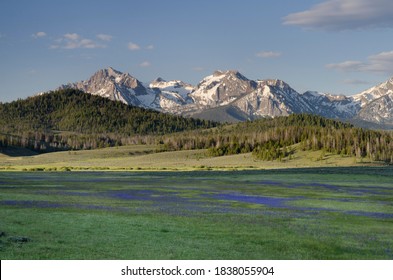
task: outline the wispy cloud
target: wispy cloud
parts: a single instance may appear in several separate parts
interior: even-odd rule
[[[148,61],[145,61],[141,63],[138,65],[141,67],[150,67],[151,65],[152,64]]]
[[[80,49],[78,48],[86,49],[105,48],[106,46],[95,41],[91,39],[84,38],[80,35],[76,33],[66,33],[68,34],[64,34],[60,39],[55,40],[55,44],[51,45],[50,48],[53,49]]]
[[[138,44],[131,42],[129,42],[128,45],[128,49],[132,51],[136,51],[141,49],[141,48]]]
[[[346,61],[338,63],[327,64],[326,67],[330,69],[334,69],[342,71],[351,72],[364,72],[385,73],[391,75],[393,72],[393,50],[391,51],[383,52],[369,56],[365,61]]]
[[[106,34],[99,34],[95,36],[97,37],[97,38],[103,41],[111,42],[110,41],[112,40],[113,36]]]
[[[32,33],[32,37],[35,39],[42,38],[48,35],[44,32],[42,31],[41,31],[33,34]]]
[[[200,72],[206,70],[202,67],[195,67],[191,69],[195,71],[197,72]]]
[[[32,76],[37,74],[39,72],[35,69],[30,69],[28,72],[29,75],[33,75]]]
[[[392,15],[393,7],[393,1],[389,0],[325,0],[325,1],[312,7],[308,10],[291,14],[283,18],[283,24],[288,25],[295,25],[313,29],[320,29],[334,31],[356,29],[383,28],[393,28],[393,19]]]
[[[257,53],[256,56],[262,58],[273,58],[280,57],[282,54],[280,52],[274,51],[261,51]]]
[[[146,48],[146,49],[151,50],[155,49],[154,48],[154,45],[148,45]]]
[[[356,79],[345,79],[347,80],[343,80],[344,85],[345,84],[354,85],[364,85],[371,84],[368,81]]]
[[[352,61],[348,60],[350,61],[346,61],[338,63],[327,64],[326,67],[330,69],[335,69],[343,71],[361,71],[361,70],[365,65],[363,62],[359,61]]]
[[[80,39],[82,37],[76,33],[68,33],[63,36],[63,37],[71,41],[76,41]]]

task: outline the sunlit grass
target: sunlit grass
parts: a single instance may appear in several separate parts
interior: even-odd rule
[[[268,169],[287,168],[352,166],[367,165],[371,164],[365,160],[356,159],[355,157],[343,157],[339,155],[331,154],[325,154],[322,160],[320,157],[321,151],[302,151],[298,149],[298,145],[294,145],[295,153],[289,158],[285,158],[281,161],[277,160],[273,161],[263,161],[255,159],[251,153],[218,157],[211,157],[207,156],[207,150],[191,150],[168,152],[158,152],[161,146],[147,145],[131,145],[93,150],[60,152],[28,156],[8,156],[0,154],[0,170],[33,171],[63,171],[110,170],[114,171],[131,170],[135,171],[146,170],[220,170],[247,169]]]

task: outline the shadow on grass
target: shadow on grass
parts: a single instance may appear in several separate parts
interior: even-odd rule
[[[0,154],[3,154],[7,156],[13,157],[30,156],[34,156],[40,154],[36,152],[25,148],[13,147],[0,147]]]

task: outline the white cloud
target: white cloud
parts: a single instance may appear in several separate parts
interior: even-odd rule
[[[374,55],[369,56],[368,58],[369,62],[366,68],[368,71],[377,72],[386,72],[392,75],[393,71],[393,49],[392,51],[384,52]]]
[[[64,34],[61,38],[55,40],[55,44],[51,45],[49,49],[76,49],[80,48],[89,49],[101,48],[105,48],[106,46],[102,44],[100,44],[91,39],[84,38],[80,35],[76,33],[66,33],[68,34]]]
[[[58,44],[53,44],[49,46],[49,49],[59,49],[61,46]]]
[[[138,65],[141,67],[150,67],[151,65],[152,64],[148,61],[145,61],[140,64]]]
[[[103,41],[107,41],[108,42],[112,40],[113,36],[106,34],[99,34],[95,36],[97,37],[97,38]]]
[[[76,33],[68,33],[63,36],[63,37],[67,39],[72,41],[76,41],[80,39],[80,35],[79,35]]]
[[[42,31],[32,34],[32,37],[36,39],[41,38],[47,36],[47,34],[45,32]]]
[[[151,50],[155,49],[154,48],[154,45],[148,45],[146,48],[146,49]]]
[[[261,51],[256,54],[257,57],[266,58],[274,58],[282,56],[280,52],[272,51]]]
[[[128,45],[128,49],[132,51],[140,50],[141,48],[138,44],[131,42],[129,42]]]
[[[381,73],[385,73],[392,76],[393,70],[393,50],[391,51],[383,52],[369,56],[366,61],[362,62],[363,61],[346,61],[339,63],[335,63],[326,65],[327,68],[334,69],[342,71],[351,72],[366,72]]]
[[[393,8],[393,0],[326,0],[325,1],[312,7],[308,10],[291,14],[283,18],[283,24],[288,25],[297,25],[307,28],[329,30],[334,31],[356,29],[383,28],[388,27],[393,29],[393,18],[392,14]]]
[[[325,66],[330,69],[335,69],[345,71],[360,71],[364,65],[365,64],[360,61],[344,61],[344,62],[328,64]]]

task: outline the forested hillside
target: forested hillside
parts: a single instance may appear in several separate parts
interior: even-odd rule
[[[0,146],[14,145],[37,150],[46,151],[70,149],[85,149],[133,143],[137,137],[148,135],[160,135],[187,130],[214,127],[217,123],[209,121],[188,118],[160,113],[156,111],[130,106],[101,97],[88,94],[77,90],[67,89],[48,93],[26,99],[0,105]]]
[[[322,153],[332,153],[344,156],[351,156],[389,163],[393,163],[393,133],[386,131],[376,131],[359,128],[347,123],[307,114],[294,114],[287,117],[268,118],[228,125],[177,116],[131,106],[74,90],[62,90],[5,104],[0,104],[0,147],[11,146],[22,147],[41,152],[76,149],[91,149],[110,146],[134,144],[150,144],[157,145],[161,151],[168,151],[198,149],[206,149],[209,156],[219,156],[252,152],[255,158],[262,160],[290,160],[296,149],[315,151],[320,149]]]
[[[239,123],[235,125],[228,125],[198,133],[188,132],[162,136],[162,141],[168,149],[183,149],[206,148],[211,156],[219,156],[252,152],[256,158],[263,160],[289,159],[294,151],[294,145],[303,150],[320,150],[324,153],[332,153],[344,156],[351,156],[389,163],[393,163],[393,133],[386,131],[375,131],[355,127],[350,124],[313,115],[303,114],[294,114],[287,117],[279,117]]]

